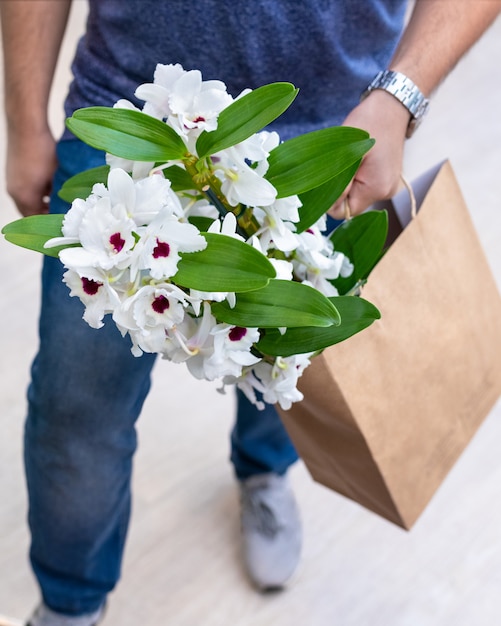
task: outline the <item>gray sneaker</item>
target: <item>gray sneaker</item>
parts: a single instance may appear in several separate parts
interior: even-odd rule
[[[240,481],[241,511],[241,524],[244,562],[248,573],[253,583],[262,591],[281,589],[290,578],[296,569],[300,557],[302,541],[301,522],[295,498],[286,476],[269,473],[254,476],[244,481]]]
[[[26,626],[97,626],[103,617],[105,611],[104,607],[93,613],[80,616],[69,616],[54,612],[44,604],[42,603],[36,609]]]

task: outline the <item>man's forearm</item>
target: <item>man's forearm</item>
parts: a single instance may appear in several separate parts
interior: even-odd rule
[[[501,12],[501,0],[417,0],[410,20],[388,69],[401,72],[411,78],[425,95],[429,96],[452,69],[462,56],[480,37]]]
[[[0,0],[0,12],[4,60],[5,106],[8,134],[6,172],[7,190],[21,213],[25,216],[47,212],[47,197],[51,191],[53,175],[57,165],[54,140],[48,124],[48,104],[50,91],[69,11],[71,0]]]
[[[409,77],[428,98],[463,55],[480,37],[501,12],[501,0],[416,0],[413,13],[392,60],[387,69],[397,71]],[[402,168],[403,148],[411,114],[391,95],[380,89],[375,89],[349,114],[344,123],[349,126],[364,128],[377,140],[375,146],[366,156],[351,185],[330,211],[334,218],[342,219],[344,214],[342,202],[348,196],[353,215],[359,213],[378,200],[390,198],[398,189]]]
[[[36,132],[47,125],[47,109],[49,96],[58,56],[72,0],[0,0],[0,11],[4,62],[5,108],[9,128],[19,130],[23,128],[28,132]]]

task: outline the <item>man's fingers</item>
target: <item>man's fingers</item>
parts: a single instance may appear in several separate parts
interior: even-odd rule
[[[341,220],[345,218],[346,209],[345,208],[345,202],[355,181],[351,181],[338,199],[327,212],[332,217],[337,220]]]
[[[45,214],[49,212],[49,207],[50,197],[49,193],[35,191],[31,193],[27,193],[26,190],[22,193],[12,193],[11,195],[18,210],[24,217],[32,215]]]
[[[337,220],[341,220],[345,219],[346,215],[345,198],[341,204],[339,204],[339,201],[328,210],[328,214],[332,217]]]
[[[333,206],[328,211],[329,215],[335,219],[341,220],[347,217],[357,215],[369,207],[374,201],[368,190],[366,185],[354,179]]]
[[[49,199],[52,189],[52,179],[57,166],[57,160],[55,150],[55,142],[48,128],[46,131],[37,135],[27,137],[12,130],[9,132],[8,143],[6,175],[7,191],[14,201],[19,212],[24,216],[48,213]]]
[[[328,212],[333,218],[340,220],[346,218],[346,202],[348,202],[349,208],[349,215],[354,216],[360,214],[377,201],[390,199],[398,191],[400,184],[400,177],[392,178],[383,175],[370,177],[365,182],[364,177],[367,170],[359,171],[360,178],[355,178],[349,186]],[[371,183],[374,178],[375,184]]]

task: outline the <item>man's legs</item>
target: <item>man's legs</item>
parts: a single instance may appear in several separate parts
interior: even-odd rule
[[[82,319],[83,307],[77,298],[70,298],[67,286],[62,283],[63,267],[57,259],[46,258],[42,278],[43,291],[40,324],[40,347],[32,368],[32,381],[28,393],[29,407],[25,433],[25,460],[29,499],[29,522],[32,535],[30,558],[42,592],[44,603],[58,613],[77,616],[97,611],[118,579],[130,508],[130,482],[132,458],[136,445],[135,423],[149,388],[154,356],[132,357],[130,343],[122,337],[110,320],[99,330],[90,328]],[[101,164],[102,156],[79,142],[71,141],[59,145],[60,169],[56,177],[55,190],[68,175]],[[66,206],[54,197],[50,209],[60,213]]]
[[[244,563],[251,581],[261,590],[281,588],[293,574],[299,561],[302,541],[301,525],[298,509],[286,475],[288,467],[298,459],[297,454],[274,407],[269,405],[261,412],[238,390],[237,395],[237,420],[232,433],[232,452],[231,457],[240,486],[242,541]]]
[[[272,473],[283,475],[292,464],[297,460],[298,456],[290,439],[274,406],[268,405],[261,411],[248,401],[244,394],[237,389],[237,419],[231,435],[231,459],[234,466],[236,475],[239,480],[244,480],[257,474]]]
[[[110,322],[101,330],[90,329],[81,319],[82,309],[79,302],[69,298],[66,286],[62,284],[59,262],[49,258],[44,268],[45,291],[41,322],[41,346],[33,365],[32,383],[29,390],[29,410],[25,433],[25,459],[29,498],[29,521],[32,535],[31,562],[40,584],[45,602],[51,609],[68,614],[81,614],[97,610],[117,581],[130,508],[130,479],[132,458],[136,445],[134,425],[149,387],[149,376],[153,361],[150,354],[136,360],[130,353],[130,347]]]

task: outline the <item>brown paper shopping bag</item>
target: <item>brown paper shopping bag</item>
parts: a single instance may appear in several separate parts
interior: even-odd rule
[[[382,317],[368,329],[344,342],[331,347],[315,358],[299,382],[305,400],[280,414],[299,453],[314,479],[406,529],[412,526],[501,393],[501,299],[450,165],[446,162],[438,168],[423,198],[416,216],[397,238],[370,276],[362,295],[380,309]]]

